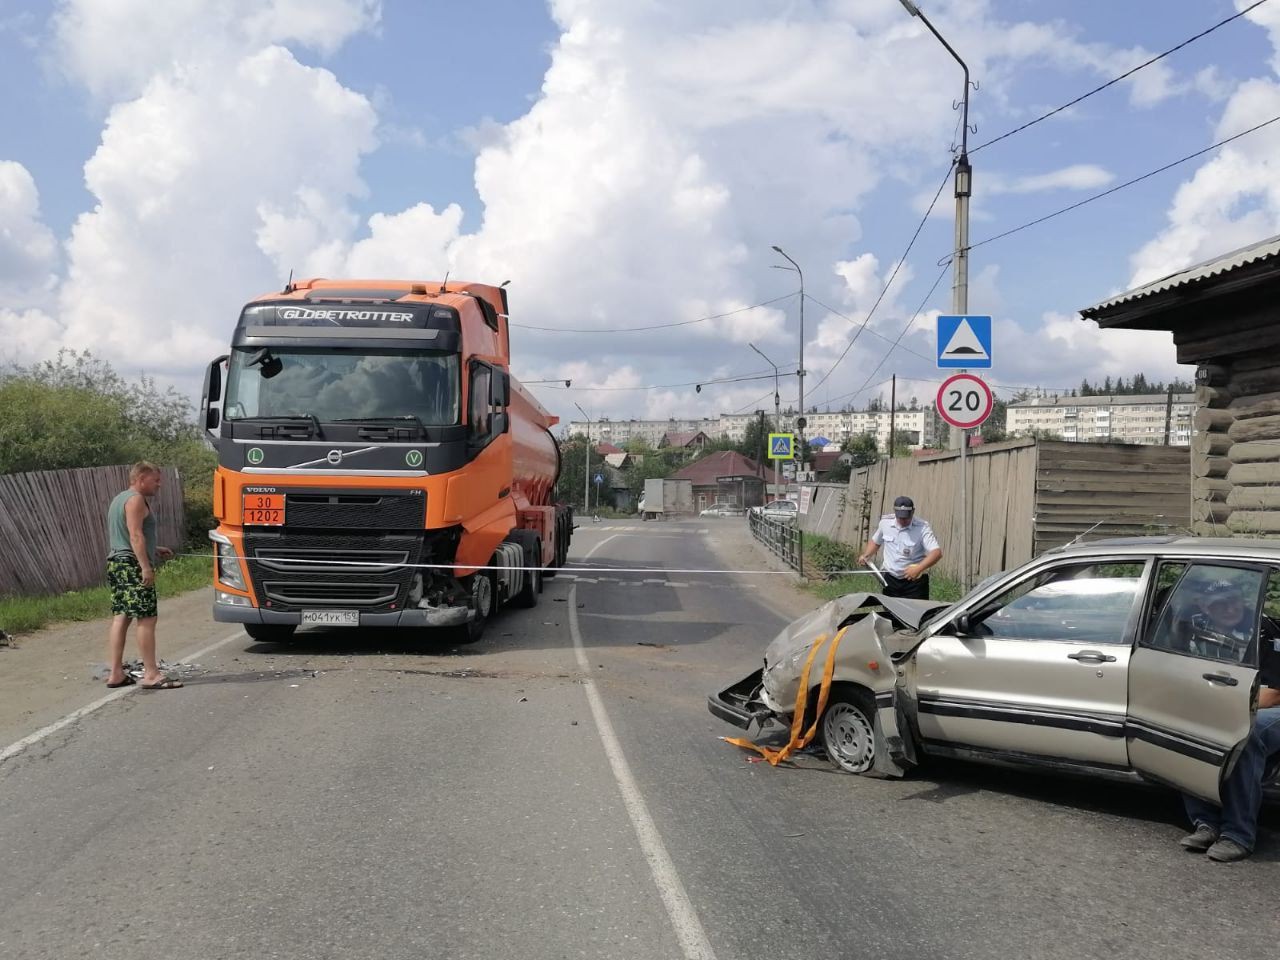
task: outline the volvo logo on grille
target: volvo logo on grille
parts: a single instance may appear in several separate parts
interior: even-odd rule
[[[343,459],[343,454],[341,450],[335,449],[328,452],[326,459],[331,465],[339,465]]]

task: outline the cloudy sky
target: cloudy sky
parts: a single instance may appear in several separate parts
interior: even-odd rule
[[[771,405],[771,382],[665,386],[769,371],[749,343],[792,372],[800,338],[796,276],[770,248],[780,244],[806,271],[805,348],[810,404],[864,404],[892,372],[922,401],[934,393],[933,316],[948,309],[952,210],[949,187],[864,332],[853,342],[947,170],[957,132],[960,71],[899,0],[206,0],[0,0],[0,360],[24,362],[73,346],[195,392],[204,364],[224,349],[240,305],[288,276],[452,277],[511,283],[514,371],[524,379],[572,378],[573,389],[535,388],[555,413],[630,416],[713,414]],[[973,251],[970,311],[996,317],[996,385],[1062,388],[1109,374],[1183,375],[1165,334],[1100,333],[1074,312],[1133,285],[1280,231],[1279,123],[1077,211]],[[1280,114],[1280,0],[1274,0],[1068,111],[974,154],[974,243],[1104,190]],[[971,65],[973,146],[981,145],[1252,4],[1249,0],[924,0],[920,5]]]

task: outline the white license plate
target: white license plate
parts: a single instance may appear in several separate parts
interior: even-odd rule
[[[311,610],[301,612],[301,624],[306,625],[347,626],[359,626],[360,622],[359,611],[355,610]]]

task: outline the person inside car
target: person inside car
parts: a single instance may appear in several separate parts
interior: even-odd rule
[[[1194,830],[1179,842],[1187,851],[1204,852],[1215,862],[1233,862],[1247,858],[1253,852],[1268,762],[1280,753],[1280,641],[1272,629],[1264,629],[1259,639],[1260,686],[1257,711],[1250,736],[1235,765],[1221,787],[1222,807],[1184,793],[1184,805]],[[1196,616],[1192,643],[1228,643],[1240,652],[1236,662],[1243,662],[1255,635],[1253,604],[1247,603],[1238,586],[1227,581],[1216,581],[1206,591],[1201,604],[1204,620]],[[1202,638],[1212,633],[1212,642]]]

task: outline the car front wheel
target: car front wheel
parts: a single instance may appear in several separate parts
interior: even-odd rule
[[[876,759],[876,737],[873,723],[864,706],[841,696],[829,703],[821,724],[822,743],[831,762],[843,771],[860,774],[870,771]]]

